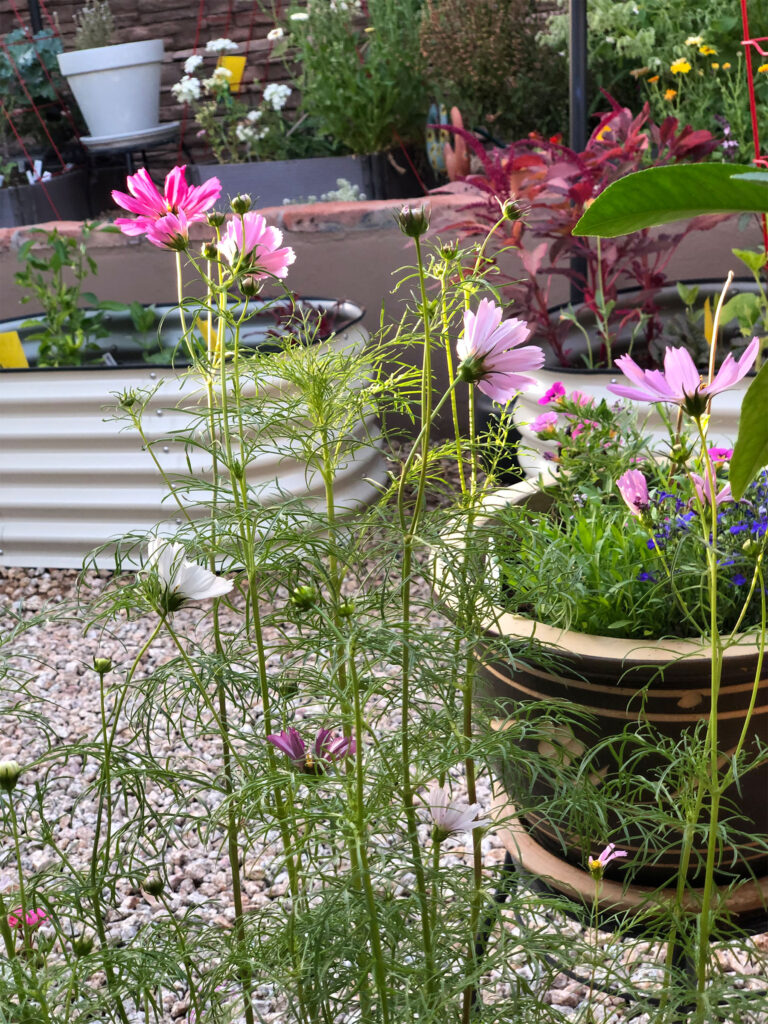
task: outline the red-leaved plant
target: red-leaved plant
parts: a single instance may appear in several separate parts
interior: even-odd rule
[[[671,116],[659,125],[652,122],[648,103],[636,117],[606,94],[611,107],[601,118],[582,153],[563,144],[559,136],[548,139],[536,135],[487,152],[473,134],[461,128],[448,129],[463,139],[481,161],[484,173],[470,174],[461,179],[478,189],[479,198],[463,208],[464,218],[450,226],[465,238],[485,233],[499,218],[499,204],[512,200],[521,218],[506,221],[493,237],[491,255],[509,247],[517,250],[527,275],[525,280],[510,281],[502,287],[530,323],[536,336],[548,343],[560,366],[572,365],[577,355],[563,344],[571,327],[570,319],[553,319],[549,311],[552,275],[560,275],[572,280],[584,297],[575,314],[592,313],[598,325],[599,349],[593,353],[594,365],[606,365],[619,332],[633,327],[641,329],[636,358],[648,361],[648,349],[661,330],[656,297],[667,281],[665,270],[680,241],[691,231],[707,229],[723,218],[711,215],[694,218],[674,232],[654,233],[647,229],[601,242],[590,237],[573,237],[572,230],[589,202],[615,180],[646,167],[702,160],[720,145],[709,131],[683,127]],[[618,289],[634,289],[631,296],[622,295]]]

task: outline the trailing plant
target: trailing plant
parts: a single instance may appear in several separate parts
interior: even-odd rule
[[[91,0],[72,16],[76,27],[74,42],[75,49],[82,50],[107,46],[113,44],[115,28],[114,20],[108,0]]]

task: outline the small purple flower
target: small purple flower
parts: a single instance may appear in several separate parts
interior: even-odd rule
[[[640,572],[637,576],[637,581],[647,582],[645,581],[653,582],[657,582],[657,578],[654,573],[650,572]]]
[[[346,756],[353,756],[357,748],[353,737],[335,736],[330,729],[320,729],[312,746],[308,749],[300,733],[293,727],[280,733],[267,736],[267,740],[288,757],[292,765],[303,773],[312,775],[323,774],[328,766]]]
[[[614,860],[628,856],[627,852],[616,848],[615,844],[611,843],[602,851],[597,858],[589,858],[588,863],[588,868],[591,874],[596,881],[601,880],[606,866]]]
[[[734,586],[739,587],[744,586],[748,582],[746,577],[740,573],[735,573],[731,578],[731,582]]]

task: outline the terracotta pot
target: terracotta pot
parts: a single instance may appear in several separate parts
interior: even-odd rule
[[[488,696],[508,707],[511,720],[520,706],[532,702],[566,702],[593,717],[588,725],[557,728],[538,742],[538,753],[585,766],[584,786],[593,787],[596,799],[608,780],[616,777],[616,765],[633,754],[633,734],[644,722],[672,742],[708,719],[710,712],[710,658],[708,648],[696,640],[643,641],[591,635],[555,628],[496,607],[485,623],[487,641],[478,652]],[[582,868],[588,853],[609,839],[628,851],[635,883],[655,886],[673,883],[679,864],[681,833],[673,826],[657,841],[641,827],[621,820],[609,806],[605,835],[580,835],[572,800],[560,792],[556,813],[546,807],[555,793],[551,783],[540,777],[530,790],[502,764],[501,778],[536,843]],[[720,858],[720,878],[768,874],[768,853],[756,837],[768,835],[768,759],[740,780],[739,787],[731,786],[724,799],[738,808],[738,818],[728,811],[729,827],[749,834],[737,851],[725,845]],[[718,706],[718,743],[725,757],[736,747],[751,697],[760,652],[754,636],[745,636],[725,652]],[[507,504],[525,503],[542,509],[546,498],[527,480],[489,496],[484,521],[486,528],[492,512]],[[755,752],[758,740],[768,746],[768,665],[763,670],[746,749]],[[510,644],[521,641],[521,661],[503,664],[488,657],[489,646],[501,637]],[[660,757],[645,754],[635,764],[637,782],[661,766]],[[688,880],[695,885],[702,873],[704,842],[696,840]],[[447,605],[451,606],[450,568],[438,567],[437,579],[443,578]],[[612,864],[607,874],[619,879],[627,874],[626,867]],[[535,637],[536,646],[525,644]],[[608,741],[595,755],[589,754]]]

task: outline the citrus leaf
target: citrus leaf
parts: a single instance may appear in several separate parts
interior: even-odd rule
[[[765,412],[768,407],[768,361],[763,366],[747,390],[742,405],[738,434],[730,464],[729,479],[733,496],[736,501],[741,499],[750,483],[754,480],[761,468],[768,465],[768,417]]]
[[[573,230],[573,235],[593,235],[611,237],[677,220],[707,214],[749,212],[768,212],[768,175],[755,176],[748,165],[702,164],[650,168],[631,174],[611,184],[588,207]]]

